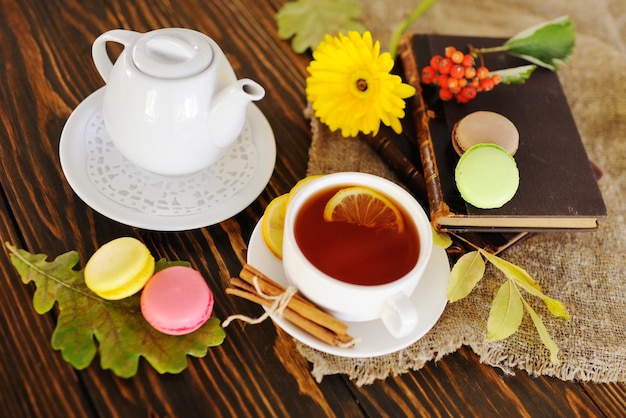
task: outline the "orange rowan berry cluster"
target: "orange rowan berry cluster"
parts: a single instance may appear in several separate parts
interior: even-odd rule
[[[492,90],[500,81],[500,77],[496,74],[490,74],[490,72],[483,64],[476,69],[476,62],[474,56],[470,54],[465,54],[452,46],[445,47],[445,56],[437,55],[432,57],[429,64],[422,69],[421,76],[421,81],[425,84],[434,84],[439,86],[439,96],[443,101],[448,101],[456,98],[458,102],[465,103],[476,97],[477,93]]]

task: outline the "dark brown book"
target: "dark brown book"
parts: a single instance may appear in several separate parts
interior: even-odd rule
[[[506,231],[584,230],[597,228],[597,220],[606,216],[606,208],[575,122],[556,73],[539,67],[524,84],[498,85],[493,91],[481,93],[467,104],[459,104],[455,100],[446,102],[439,100],[436,86],[420,84],[421,67],[427,65],[433,54],[443,54],[445,47],[451,45],[463,50],[469,44],[479,47],[499,46],[507,39],[473,37],[409,34],[402,39],[399,50],[405,81],[417,88],[417,93],[409,102],[428,198],[431,219],[441,230],[456,231]],[[520,134],[520,145],[515,157],[520,173],[520,186],[513,199],[500,208],[487,210],[474,207],[462,199],[455,185],[454,172],[458,157],[452,146],[451,134],[454,124],[467,114],[479,110],[487,110],[497,112],[509,118],[516,126]],[[503,52],[484,54],[485,64],[491,71],[529,64],[525,61]]]

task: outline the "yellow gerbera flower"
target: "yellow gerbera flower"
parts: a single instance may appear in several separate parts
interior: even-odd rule
[[[373,43],[371,32],[365,32],[362,37],[358,32],[350,31],[347,36],[340,34],[337,38],[327,35],[313,53],[313,60],[307,68],[310,75],[306,81],[306,89],[307,99],[311,102],[315,115],[333,131],[340,129],[343,137],[356,136],[360,131],[366,134],[378,132],[381,121],[399,134],[402,130],[400,119],[405,116],[405,103],[403,99],[415,95],[415,89],[411,86],[403,83],[400,77],[390,73],[394,63],[388,51],[380,55],[380,42]]]

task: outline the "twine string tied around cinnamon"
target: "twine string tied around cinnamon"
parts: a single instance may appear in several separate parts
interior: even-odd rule
[[[283,293],[275,296],[269,295],[264,292],[263,291],[260,286],[258,276],[254,276],[253,283],[256,293],[265,300],[273,301],[272,305],[267,309],[265,313],[257,318],[253,318],[242,314],[235,314],[230,316],[222,322],[222,327],[225,328],[234,320],[238,320],[252,325],[260,323],[264,321],[273,314],[277,314],[278,316],[282,317],[284,311],[292,298],[297,292],[297,288],[293,286],[288,286]]]

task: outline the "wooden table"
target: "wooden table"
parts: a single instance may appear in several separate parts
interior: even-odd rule
[[[1,153],[0,238],[33,253],[56,255],[76,249],[84,262],[101,244],[120,236],[135,235],[145,242],[156,257],[189,260],[207,279],[216,294],[215,314],[222,318],[236,312],[259,316],[261,308],[224,294],[224,280],[237,275],[246,257],[247,240],[270,199],[289,190],[305,173],[311,134],[302,110],[305,105],[304,82],[310,56],[294,54],[288,42],[278,39],[274,15],[285,0],[197,0],[179,1],[61,0],[53,2],[0,0],[0,135]],[[626,385],[564,382],[553,378],[533,378],[522,372],[510,377],[480,362],[468,348],[418,370],[359,388],[342,375],[326,376],[319,385],[310,375],[310,365],[296,352],[293,340],[269,321],[257,326],[230,326],[223,344],[210,350],[204,359],[190,359],[188,369],[177,375],[160,375],[142,360],[138,374],[126,380],[100,368],[97,358],[86,370],[76,371],[49,345],[56,315],[37,315],[32,306],[33,286],[23,286],[5,251],[1,254],[0,317],[0,415],[10,417],[60,417],[331,416],[616,416],[626,412]],[[267,89],[267,97],[258,104],[275,132],[278,155],[275,170],[265,190],[247,209],[220,224],[186,232],[159,233],[128,227],[104,217],[84,204],[67,184],[59,162],[58,147],[62,129],[71,112],[86,97],[104,84],[91,61],[91,44],[99,34],[116,27],[143,32],[162,27],[189,27],[210,35],[225,50],[238,76],[255,79]]]

